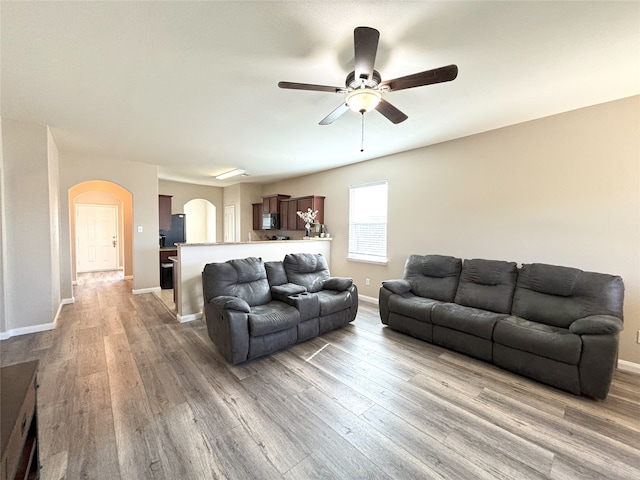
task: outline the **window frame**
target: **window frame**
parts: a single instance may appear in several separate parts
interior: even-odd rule
[[[348,223],[348,238],[347,259],[351,261],[386,265],[388,262],[388,214],[389,182],[386,180],[371,182],[349,186]],[[382,218],[384,222],[368,222],[367,225],[379,223],[384,225],[384,238],[382,244],[382,248],[385,252],[375,250],[366,252],[361,251],[355,246],[358,241],[358,236],[355,231],[357,224],[363,225],[366,222],[357,222],[354,218],[354,203],[356,200],[354,196],[358,189],[362,189],[380,186],[385,186],[384,212],[378,212],[378,215],[371,215],[370,218]],[[360,241],[364,237],[365,248],[372,245],[366,241],[367,234],[360,236]],[[359,208],[356,204],[355,208]]]

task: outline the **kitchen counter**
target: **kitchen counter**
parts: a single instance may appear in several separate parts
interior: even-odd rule
[[[194,320],[202,317],[203,300],[201,275],[204,267],[207,263],[222,262],[233,259],[252,257],[259,257],[266,261],[283,260],[286,254],[293,253],[319,253],[325,256],[330,266],[330,256],[331,238],[324,238],[312,237],[311,239],[289,240],[267,240],[227,243],[213,243],[177,244],[177,259],[174,264],[174,290],[176,301],[177,319],[182,322]]]

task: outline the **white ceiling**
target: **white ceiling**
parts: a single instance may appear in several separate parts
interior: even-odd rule
[[[120,159],[157,164],[162,179],[221,186],[239,181],[268,182],[383,156],[640,93],[640,2],[543,2],[447,1],[435,2],[331,1],[129,2],[1,2],[1,116],[50,125],[61,154],[103,160]],[[395,126],[375,111],[365,115],[365,152],[360,152],[361,116],[350,111],[328,127],[317,123],[344,100],[341,94],[278,89],[278,80],[340,86],[353,67],[353,28],[367,25],[381,31],[375,68],[385,80],[455,63],[459,68],[458,78],[452,82],[388,93],[385,98],[409,116],[408,120]],[[252,176],[217,182],[211,177],[240,166]]]

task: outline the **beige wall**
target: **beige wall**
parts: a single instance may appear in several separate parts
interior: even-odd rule
[[[640,346],[635,341],[640,326],[640,147],[638,136],[640,129],[640,97],[631,97],[420,149],[288,181],[265,185],[262,193],[283,192],[295,196],[313,193],[325,196],[325,222],[333,237],[331,269],[334,275],[353,276],[362,294],[376,298],[381,280],[401,277],[405,259],[410,254],[438,253],[467,258],[503,259],[520,263],[541,262],[571,266],[587,270],[621,275],[625,282],[625,329],[621,336],[620,359],[640,364]],[[348,186],[385,179],[389,182],[388,266],[347,261]],[[365,278],[371,278],[371,287],[365,286]]]
[[[37,331],[52,325],[61,300],[59,259],[58,219],[51,216],[57,209],[58,194],[50,190],[56,185],[49,175],[57,176],[57,150],[46,126],[2,118],[3,174],[2,180],[3,204],[3,226],[4,276],[2,284],[5,316],[3,330],[0,335]]]
[[[158,248],[158,189],[157,166],[135,162],[113,160],[103,161],[98,159],[60,154],[60,192],[64,192],[60,198],[61,226],[61,268],[63,272],[63,294],[68,289],[70,298],[72,289],[71,282],[72,277],[71,266],[71,242],[69,216],[70,206],[68,192],[72,187],[87,181],[98,180],[115,183],[132,194],[133,200],[133,232],[132,237],[133,253],[132,257],[133,289],[136,293],[159,289]],[[143,232],[137,231],[140,226]]]
[[[158,186],[159,194],[168,195],[172,195],[172,213],[184,213],[184,205],[191,200],[198,199],[203,199],[212,203],[216,208],[216,242],[222,242],[223,236],[223,215],[224,211],[223,202],[223,189],[219,187],[197,185],[164,180],[158,180]],[[188,216],[186,221],[189,222]]]
[[[51,280],[51,303],[52,311],[57,312],[61,302],[61,281],[60,256],[59,205],[59,159],[58,150],[49,127],[47,127],[47,149],[49,212],[50,247],[52,279]]]
[[[8,276],[6,275],[5,264],[6,263],[5,254],[6,250],[4,246],[5,242],[5,208],[6,204],[4,190],[4,154],[2,128],[3,121],[0,121],[0,283],[3,287],[0,287],[0,333],[7,331],[6,322],[6,307],[4,290],[5,290],[4,286],[7,285]]]

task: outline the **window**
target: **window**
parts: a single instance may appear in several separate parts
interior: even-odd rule
[[[386,181],[349,187],[349,246],[348,259],[376,262],[387,262],[387,196],[388,186]]]

